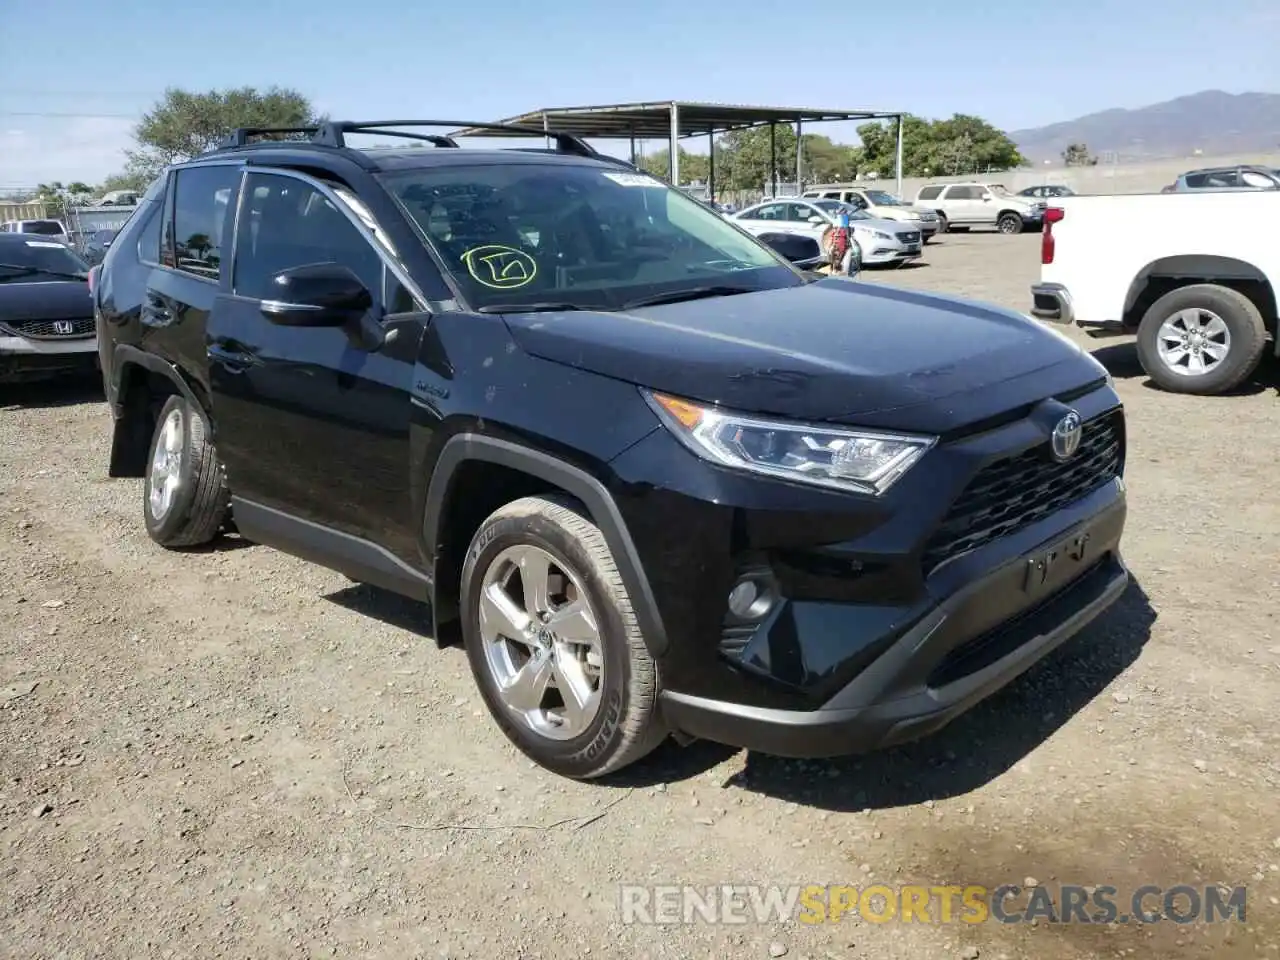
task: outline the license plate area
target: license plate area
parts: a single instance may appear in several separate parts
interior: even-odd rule
[[[1084,570],[1094,558],[1092,547],[1092,534],[1088,531],[1082,531],[1059,540],[1047,548],[1041,550],[1026,560],[1023,589],[1029,596],[1038,597],[1068,582]]]

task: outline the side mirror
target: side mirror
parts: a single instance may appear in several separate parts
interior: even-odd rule
[[[372,296],[358,277],[348,268],[335,263],[317,263],[286,269],[271,277],[269,297],[261,303],[261,312],[274,323],[292,326],[338,327],[357,322],[368,313],[373,304]]]
[[[823,224],[827,222],[825,218],[819,215],[815,215],[808,218],[808,223],[816,225]]]

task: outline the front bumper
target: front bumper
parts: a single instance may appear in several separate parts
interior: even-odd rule
[[[16,336],[0,330],[0,381],[8,382],[37,380],[67,372],[91,369],[99,365],[97,336],[58,340],[39,340]]]
[[[923,243],[905,244],[895,239],[886,241],[878,238],[857,235],[856,239],[862,250],[862,265],[877,265],[903,262],[920,258],[922,254],[921,247]]]
[[[934,732],[1017,677],[1085,627],[1124,593],[1130,577],[1118,551],[1126,510],[1122,497],[1101,513],[1008,562],[947,598],[902,634],[861,673],[816,711],[758,707],[664,691],[662,703],[665,721],[684,734],[779,756],[820,757],[866,752],[921,738]],[[1042,574],[1044,559],[1057,551],[1060,565]],[[1033,600],[1027,592],[1028,582],[1040,587]],[[1077,560],[1071,545],[1085,543]]]

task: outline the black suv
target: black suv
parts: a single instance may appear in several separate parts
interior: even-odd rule
[[[254,141],[263,131],[237,131],[222,148],[167,170],[111,247],[94,293],[106,386],[115,421],[109,475],[145,478],[143,512],[150,537],[168,548],[204,544],[226,529],[431,605],[438,644],[461,636],[484,701],[501,728],[531,758],[568,777],[596,777],[640,758],[670,733],[799,757],[863,751],[928,734],[1010,680],[1083,627],[1122,593],[1129,578],[1118,549],[1125,517],[1123,410],[1103,367],[1076,346],[1023,315],[965,301],[803,272],[703,204],[570,135],[551,132],[548,148],[462,149],[454,138],[409,130],[448,123],[327,123],[296,140]],[[347,138],[372,131],[418,140],[416,148],[352,149]],[[544,137],[544,130],[490,125],[489,133]]]

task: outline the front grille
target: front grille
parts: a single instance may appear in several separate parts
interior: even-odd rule
[[[1122,416],[1117,410],[1083,424],[1081,443],[1075,456],[1063,464],[1052,459],[1048,440],[1018,455],[997,460],[983,468],[955,501],[943,521],[926,546],[923,558],[925,575],[945,561],[1009,535],[1055,513],[1114,479],[1120,471],[1124,441]]]
[[[34,320],[6,322],[6,326],[21,336],[33,339],[64,339],[90,336],[95,333],[95,320],[91,317],[60,320]]]
[[[896,233],[897,238],[904,243],[914,243],[920,241],[920,232],[916,231],[905,231]]]

